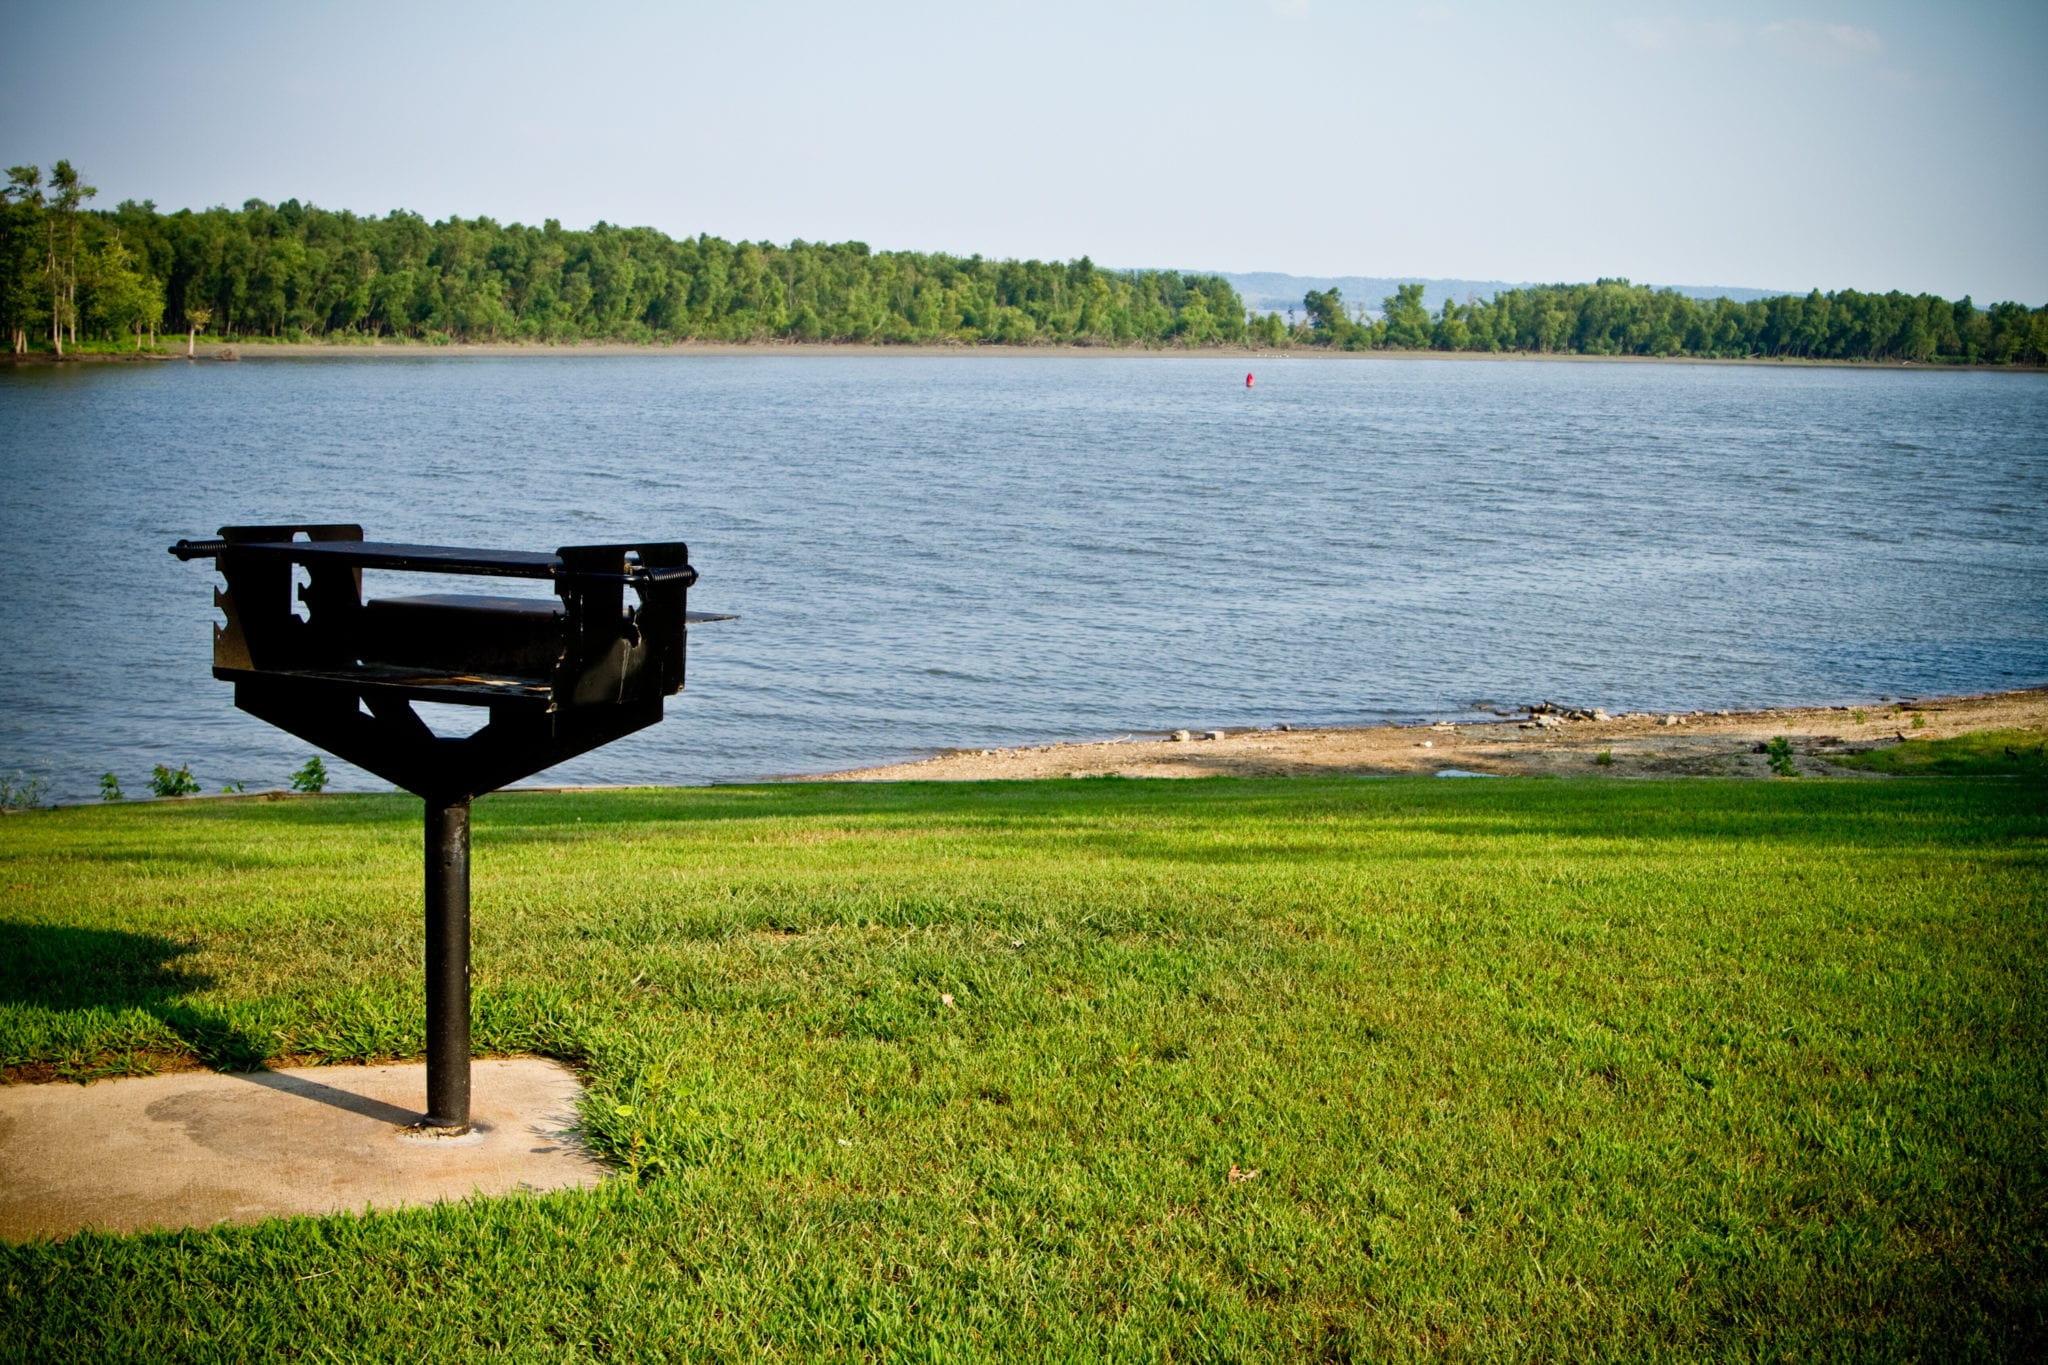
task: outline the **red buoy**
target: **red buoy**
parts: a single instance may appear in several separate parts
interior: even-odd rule
[[[1254,375],[1248,371],[1245,382],[1247,388],[1254,388]]]

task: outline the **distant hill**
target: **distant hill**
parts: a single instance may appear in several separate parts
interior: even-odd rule
[[[1408,277],[1304,277],[1272,272],[1204,272],[1189,273],[1219,274],[1236,289],[1248,308],[1262,312],[1300,311],[1306,291],[1337,288],[1348,305],[1364,304],[1376,314],[1384,298],[1393,294],[1399,284],[1423,284],[1426,304],[1432,312],[1439,312],[1446,301],[1484,300],[1503,290],[1525,287],[1532,282]],[[1679,293],[1697,299],[1727,298],[1739,302],[1776,296],[1787,291],[1736,287],[1669,285]]]

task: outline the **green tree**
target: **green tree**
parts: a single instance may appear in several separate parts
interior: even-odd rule
[[[1341,345],[1356,326],[1345,314],[1340,290],[1334,287],[1327,291],[1310,290],[1304,295],[1303,304],[1313,342],[1324,345]]]
[[[1397,287],[1396,294],[1383,299],[1384,320],[1386,328],[1386,345],[1393,348],[1418,349],[1429,347],[1432,341],[1433,327],[1424,301],[1424,286],[1420,284],[1402,284]]]
[[[133,330],[136,349],[140,350],[143,330],[152,330],[161,320],[165,308],[162,283],[137,271],[134,258],[117,232],[87,252],[82,274],[86,290],[85,312],[90,330],[109,336]]]
[[[188,328],[188,358],[194,356],[196,351],[196,334],[207,325],[211,318],[211,308],[201,305],[188,305],[184,310]]]
[[[0,309],[15,355],[27,352],[30,329],[39,329],[47,300],[53,298],[51,281],[54,264],[54,231],[48,215],[40,167],[31,165],[10,167],[6,189],[0,192],[0,229],[4,229],[4,238],[0,238]],[[53,344],[59,334],[52,330]],[[49,309],[54,317],[54,302]]]
[[[1182,344],[1191,347],[1203,345],[1216,338],[1217,330],[1214,318],[1209,311],[1206,299],[1200,293],[1194,293],[1180,310],[1175,332]]]
[[[60,294],[53,306],[53,325],[61,321],[75,347],[77,341],[78,310],[76,294],[82,229],[81,210],[84,203],[97,195],[97,189],[85,183],[75,167],[66,159],[54,163],[50,176],[52,223],[51,265]],[[62,336],[56,336],[55,342],[57,353],[62,355]]]
[[[1464,312],[1453,300],[1447,299],[1431,334],[1431,344],[1434,349],[1455,351],[1467,349],[1470,341],[1471,331]]]

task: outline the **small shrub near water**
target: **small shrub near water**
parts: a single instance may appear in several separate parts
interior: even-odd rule
[[[1775,775],[1782,777],[1797,777],[1797,772],[1790,743],[1786,737],[1779,736],[1772,739],[1766,749],[1767,762]]]
[[[1595,756],[1594,763],[1604,767],[1612,767],[1615,761],[1611,750],[1602,750]]]
[[[121,790],[117,776],[111,770],[102,774],[99,780],[99,794],[102,801],[116,801],[124,799],[124,794]]]
[[[324,790],[332,779],[320,756],[314,755],[290,779],[290,789],[296,792],[316,794]]]
[[[0,777],[0,810],[15,810],[34,809],[41,806],[47,785],[42,777],[26,777],[18,772],[10,777]]]
[[[189,765],[182,765],[174,770],[160,763],[153,768],[150,785],[155,796],[166,798],[198,794],[202,788],[189,770]]]

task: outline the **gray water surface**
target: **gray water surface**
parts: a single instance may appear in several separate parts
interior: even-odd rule
[[[692,631],[689,685],[660,726],[549,772],[564,782],[694,782],[835,769],[934,751],[1215,726],[1433,718],[1543,698],[1617,710],[1743,707],[2014,687],[2048,681],[2048,380],[2029,374],[1638,364],[1263,360],[1248,392],[1242,359],[835,355],[332,358],[26,368],[0,375],[0,771],[44,775],[58,797],[89,797],[104,769],[138,795],[153,763],[188,764],[206,786],[278,786],[312,750],[238,712],[209,671],[212,572],[164,549],[233,522],[360,521],[374,539],[537,549],[642,538],[687,539],[702,576],[691,606],[741,612],[744,621]],[[336,763],[345,789],[387,785]]]

